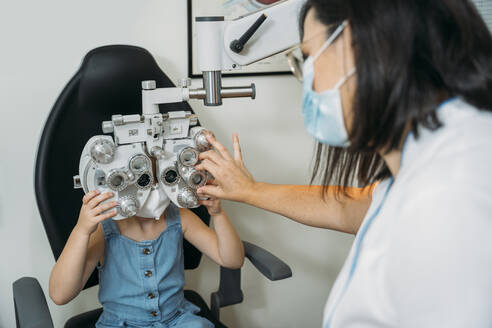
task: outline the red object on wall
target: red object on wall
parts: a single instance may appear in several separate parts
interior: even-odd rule
[[[270,5],[279,1],[281,0],[257,0],[255,1],[264,5]]]

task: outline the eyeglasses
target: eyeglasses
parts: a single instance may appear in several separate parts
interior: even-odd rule
[[[326,35],[325,31],[308,40],[303,42],[302,42],[286,50],[285,54],[287,58],[288,64],[291,71],[294,76],[298,81],[303,82],[303,66],[305,57],[302,53],[301,48],[302,45],[313,40],[321,35]],[[346,25],[345,21],[339,25],[335,31],[318,51],[318,52],[322,52],[326,49],[325,47],[329,45],[336,40],[338,36],[342,33]]]
[[[303,71],[304,57],[301,51],[301,47],[302,43],[300,43],[288,49],[285,54],[286,55],[290,71],[291,71],[294,76],[298,81],[303,82]]]

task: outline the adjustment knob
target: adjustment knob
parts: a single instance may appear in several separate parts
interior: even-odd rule
[[[112,115],[112,121],[114,126],[120,126],[124,124],[124,120],[123,115],[119,114],[115,114],[117,115]]]
[[[184,208],[194,208],[199,206],[197,196],[195,192],[189,188],[186,188],[179,192],[177,199],[179,206],[183,207]]]
[[[102,124],[102,129],[103,133],[113,133],[114,131],[114,126],[112,122],[113,121],[104,121]]]
[[[178,85],[183,88],[186,88],[191,86],[192,82],[190,78],[183,78],[179,80]]]
[[[114,157],[115,153],[115,146],[111,140],[100,138],[95,140],[90,149],[90,153],[93,160],[100,164],[106,164],[111,163]]]
[[[142,89],[147,90],[151,90],[156,89],[156,81],[154,80],[149,80],[145,81],[142,81]]]
[[[131,197],[122,197],[119,202],[121,215],[125,217],[130,217],[136,215],[138,208],[136,200]]]
[[[209,150],[213,147],[212,146],[207,139],[207,134],[209,134],[213,137],[215,135],[211,132],[204,129],[201,129],[194,137],[194,139],[196,147],[201,152]]]
[[[196,126],[198,123],[198,117],[195,115],[191,115],[190,118],[190,126]]]
[[[266,14],[262,14],[254,23],[239,39],[233,40],[230,44],[230,49],[234,52],[238,54],[241,53],[244,48],[245,45],[265,21],[267,18]]]

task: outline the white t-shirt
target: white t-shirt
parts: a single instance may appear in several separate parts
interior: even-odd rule
[[[336,328],[373,327],[423,328],[428,327],[492,327],[492,113],[478,110],[457,98],[444,104],[437,110],[442,127],[434,132],[422,128],[418,140],[412,134],[407,138],[403,151],[401,168],[393,184],[391,179],[382,182],[376,187],[371,205],[358,233],[351,251],[335,283],[325,308],[324,327]]]

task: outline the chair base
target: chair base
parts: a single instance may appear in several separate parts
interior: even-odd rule
[[[88,312],[86,312],[71,318],[64,326],[66,328],[95,328],[95,324],[104,309],[99,308]],[[214,324],[216,328],[228,328],[215,318],[205,302],[201,296],[197,293],[191,290],[185,290],[184,295],[186,299],[200,308],[198,315],[204,317],[210,321]]]

